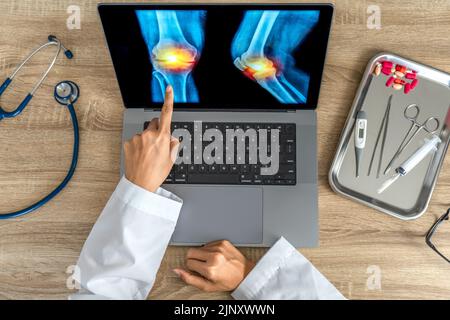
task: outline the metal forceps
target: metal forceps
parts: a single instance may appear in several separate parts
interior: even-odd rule
[[[384,171],[384,174],[388,173],[392,166],[394,162],[415,137],[421,130],[425,130],[427,133],[432,134],[436,133],[439,128],[440,124],[439,120],[435,117],[430,117],[421,124],[417,120],[420,113],[420,107],[416,104],[411,104],[405,108],[404,113],[404,117],[412,123],[408,131],[396,152]],[[413,112],[413,115],[410,114]]]
[[[384,149],[389,123],[390,112],[393,95],[390,95],[386,109],[385,114],[382,120],[378,133],[373,151],[371,158],[367,175],[369,176],[371,173],[372,167],[374,160],[379,141],[380,141],[380,136],[382,139],[381,144],[381,148],[380,150],[376,176],[378,180],[380,174],[381,166],[383,159]]]

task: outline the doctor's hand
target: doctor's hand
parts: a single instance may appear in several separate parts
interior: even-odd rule
[[[140,134],[138,134],[124,144],[125,170],[125,175],[128,180],[137,185],[151,192],[155,192],[165,180],[169,173],[177,157],[179,144],[179,140],[171,136],[171,123],[173,108],[173,89],[170,85],[166,89],[164,104],[161,111],[161,119],[153,118],[147,129]]]
[[[228,241],[222,240],[209,243],[202,247],[188,249],[186,260],[186,266],[188,270],[178,269],[173,270],[184,282],[207,292],[220,291],[231,291],[237,288],[243,280],[254,267],[255,263],[249,260],[236,248]]]

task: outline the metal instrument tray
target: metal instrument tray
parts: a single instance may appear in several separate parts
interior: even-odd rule
[[[450,124],[445,124],[450,105],[450,75],[432,68],[389,53],[381,53],[372,58],[366,69],[344,127],[329,174],[329,182],[333,190],[337,193],[385,213],[404,220],[416,219],[426,211],[450,141]],[[411,104],[418,104],[420,111],[417,122],[422,123],[431,116],[436,117],[439,121],[439,127],[436,133],[442,141],[439,145],[437,151],[428,156],[408,174],[400,178],[388,189],[381,194],[377,193],[378,188],[394,173],[394,169],[409,157],[415,150],[421,146],[429,133],[422,130],[401,154],[395,163],[392,170],[386,175],[382,174],[390,160],[394,155],[412,123],[404,117],[404,109]],[[402,90],[396,90],[386,85],[387,77],[383,74],[377,76],[373,74],[375,68],[381,61],[391,61],[394,65],[399,64],[416,71],[419,83],[415,89],[407,94]],[[367,128],[366,143],[360,163],[360,175],[356,178],[355,169],[356,164],[354,146],[354,126],[359,109],[365,111],[367,118]],[[392,93],[392,100],[380,176],[376,178],[378,155],[381,149],[379,144],[370,176],[368,176],[369,164],[389,98]]]

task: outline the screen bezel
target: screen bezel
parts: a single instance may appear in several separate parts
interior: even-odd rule
[[[246,4],[232,3],[228,4],[220,3],[213,3],[207,4],[197,3],[193,4],[181,3],[174,3],[170,4],[166,3],[132,4],[121,3],[99,3],[98,10],[108,47],[110,42],[106,32],[103,18],[111,10],[119,10],[125,6],[131,10],[142,10],[146,9],[157,10],[161,9],[184,10],[206,10],[212,7],[236,7],[240,10],[316,10],[320,11],[320,20],[322,24],[324,36],[320,39],[319,45],[322,49],[321,56],[317,56],[318,62],[321,67],[315,74],[311,74],[310,87],[307,102],[303,104],[282,104],[262,106],[251,110],[315,110],[317,107],[327,52],[332,23],[333,19],[334,5],[330,3],[318,4],[285,4],[263,3]],[[209,109],[214,110],[237,110],[250,109],[244,105],[204,105],[201,103],[175,103],[175,108],[180,109],[187,108],[191,110],[205,110]],[[112,56],[111,50],[109,49],[124,106],[127,108],[138,108],[161,109],[161,103],[152,103],[149,105],[131,105],[126,101],[120,79],[117,74],[117,63]]]

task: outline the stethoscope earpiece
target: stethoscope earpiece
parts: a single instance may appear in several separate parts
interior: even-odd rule
[[[69,59],[72,59],[73,58],[73,54],[70,50],[66,49],[64,52],[65,56]]]
[[[64,50],[64,54],[68,59],[72,59],[73,57],[73,53],[69,50],[66,48],[61,44],[62,49]],[[57,37],[53,35],[49,35],[48,37],[48,41],[51,42],[59,42],[58,38]]]
[[[75,103],[78,99],[79,95],[79,89],[78,85],[71,81],[65,81],[59,82],[55,87],[54,92],[54,96],[56,101],[62,105],[67,105]]]

